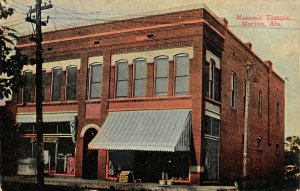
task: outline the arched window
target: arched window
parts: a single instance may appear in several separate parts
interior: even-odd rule
[[[139,59],[135,59],[133,62],[134,72],[134,97],[144,97],[146,94],[147,76],[147,63],[146,59],[140,58]]]
[[[257,149],[261,150],[262,148],[263,142],[262,144],[262,139],[263,138],[259,137],[257,139]]]
[[[33,78],[32,71],[28,70],[26,71],[24,71],[25,83],[23,90],[23,102],[25,103],[32,102],[32,91],[34,86],[33,82]]]
[[[233,71],[231,74],[231,107],[235,109],[236,108],[236,104],[237,90],[236,92],[237,88],[236,75]]]
[[[76,99],[77,87],[77,66],[69,66],[67,67],[67,71],[66,88],[66,100],[74,100]]]
[[[263,91],[259,90],[258,101],[258,113],[261,114],[262,114],[262,92]]]
[[[116,97],[119,98],[124,98],[128,97],[128,78],[129,74],[128,65],[128,61],[126,60],[120,60],[116,62],[116,78],[117,76],[116,85],[117,89],[116,90]]]
[[[183,95],[188,94],[189,90],[189,59],[188,54],[178,54],[180,55],[176,55],[174,61],[175,59],[175,95]]]
[[[62,69],[61,67],[57,67],[52,69],[52,101],[60,101],[61,99],[61,94],[62,78]]]
[[[154,62],[155,64],[155,96],[166,96],[168,93],[169,72],[169,61],[167,56],[158,56],[160,57],[156,57]]]
[[[102,75],[102,64],[100,63],[92,63],[94,64],[90,64],[89,73],[89,78],[90,76],[89,83],[90,81],[89,88],[89,99],[99,99],[101,97],[101,93]]]

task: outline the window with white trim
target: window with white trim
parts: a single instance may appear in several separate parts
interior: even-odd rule
[[[62,68],[60,67],[56,67],[58,68],[53,68],[52,71],[52,101],[60,101],[61,99],[61,91],[62,87],[61,89],[62,83]]]
[[[175,95],[184,95],[188,94],[189,90],[189,58],[188,54],[179,54],[174,57],[175,63]]]
[[[128,97],[128,75],[129,77],[128,61],[126,60],[121,60],[116,62],[116,74],[117,78],[116,83],[116,98],[124,98]]]
[[[23,90],[23,102],[25,103],[32,102],[32,91],[34,86],[33,81],[33,76],[32,71],[28,70],[26,71],[24,71],[25,83]]]
[[[167,96],[168,94],[169,75],[169,60],[167,56],[160,56],[154,59],[156,60],[154,61],[155,65],[155,96]]]
[[[136,59],[133,61],[134,73],[134,97],[144,97],[146,94],[147,76],[147,63],[146,59],[140,58],[141,59]]]
[[[77,66],[69,66],[67,67],[67,71],[66,88],[66,100],[74,100],[76,99],[77,87]]]
[[[217,64],[214,59],[211,58],[204,66],[204,78],[203,76],[204,84],[204,90],[205,96],[215,100],[218,101],[222,100],[221,99],[221,72],[219,66],[217,66]]]
[[[89,99],[99,99],[101,97],[101,93],[102,75],[102,64],[100,63],[92,63],[94,64],[90,64],[89,73],[89,78],[90,76],[89,83],[90,81],[89,88]]]

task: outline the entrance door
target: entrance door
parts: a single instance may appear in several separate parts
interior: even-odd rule
[[[204,143],[205,151],[205,174],[206,180],[211,181],[217,181],[219,177],[219,140],[215,139],[207,138],[205,138],[205,145]]]
[[[49,172],[47,173],[56,173],[57,156],[57,143],[49,143],[45,142],[44,145],[44,154],[46,154],[46,156],[44,156],[47,161],[44,162],[45,166],[45,170]]]
[[[91,128],[87,130],[84,135],[83,152],[83,164],[82,177],[86,179],[97,179],[98,160],[98,150],[88,150],[88,145],[92,139],[96,136],[98,130]]]

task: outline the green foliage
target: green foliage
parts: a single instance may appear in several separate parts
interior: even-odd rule
[[[0,101],[4,98],[8,98],[13,92],[17,92],[18,88],[23,85],[24,81],[23,77],[20,74],[22,69],[24,65],[28,63],[28,58],[20,52],[20,50],[16,47],[16,43],[18,38],[15,30],[9,27],[4,26],[0,26],[0,75],[5,74],[0,77]],[[13,15],[14,11],[13,9],[6,6],[6,0],[2,0],[0,4],[0,19],[6,19]]]
[[[300,140],[299,136],[290,136],[286,138],[285,145],[285,164],[288,165],[294,165],[298,167],[300,166]]]

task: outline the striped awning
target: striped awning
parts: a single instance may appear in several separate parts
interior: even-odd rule
[[[101,130],[89,144],[87,148],[91,149],[123,150],[155,151],[165,151],[169,152],[182,151],[190,151],[191,125],[191,111],[188,109],[175,109],[173,110],[154,110],[132,111],[110,112],[105,122],[101,128]]]

